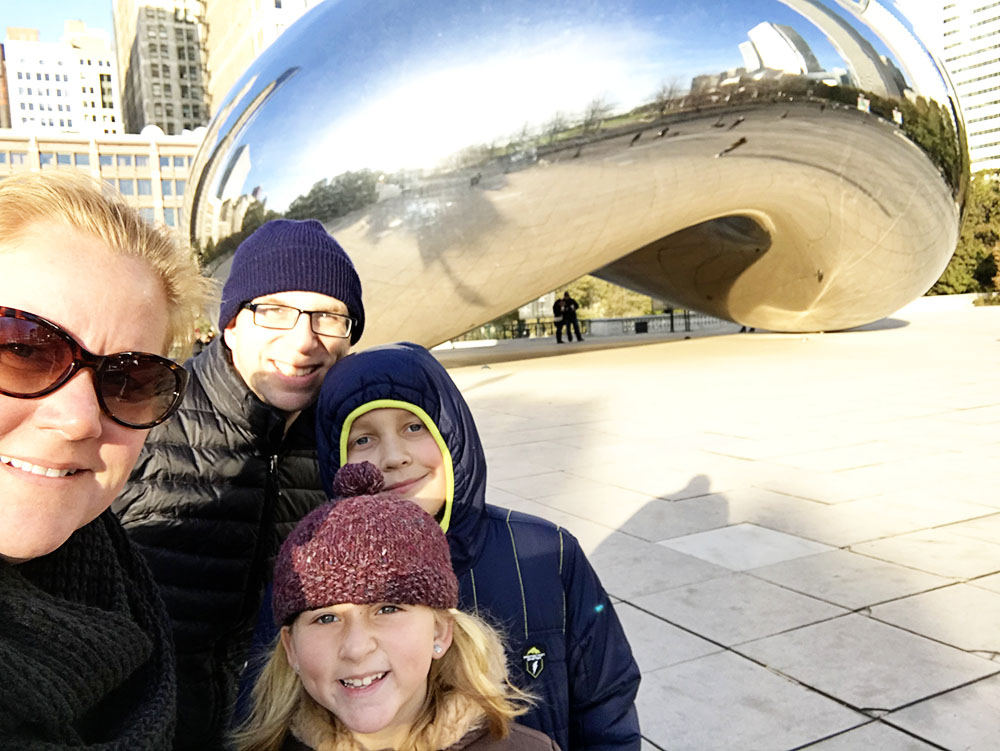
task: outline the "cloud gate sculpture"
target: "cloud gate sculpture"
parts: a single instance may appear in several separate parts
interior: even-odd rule
[[[672,302],[750,326],[789,332],[844,329],[880,319],[926,291],[944,270],[957,240],[968,173],[964,130],[950,83],[891,0],[632,0],[494,0],[483,2],[328,0],[307,13],[259,57],[218,108],[196,160],[186,208],[192,242],[221,275],[238,240],[269,217],[319,218],[347,249],[362,275],[369,314],[364,346],[405,338],[432,346],[588,273]]]

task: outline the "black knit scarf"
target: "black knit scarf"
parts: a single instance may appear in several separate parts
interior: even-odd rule
[[[175,717],[175,686],[172,649],[165,615],[146,566],[131,548],[115,517],[108,512],[73,534],[55,553],[16,566],[0,562],[0,750],[49,751],[68,748],[107,751],[170,751]]]

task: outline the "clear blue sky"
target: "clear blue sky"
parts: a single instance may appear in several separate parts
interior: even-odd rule
[[[63,33],[63,22],[68,19],[84,20],[88,27],[103,29],[113,36],[113,29],[111,17],[112,0],[0,0],[0,41],[4,37],[8,26],[38,28],[41,34],[40,41],[57,42]]]

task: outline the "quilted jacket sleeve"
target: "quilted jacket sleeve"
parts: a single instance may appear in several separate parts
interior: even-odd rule
[[[641,740],[635,702],[640,680],[640,673],[620,622],[595,572],[573,536],[562,530],[567,552],[567,564],[563,570],[563,584],[567,599],[570,695],[570,747],[573,751],[598,750],[640,751]]]

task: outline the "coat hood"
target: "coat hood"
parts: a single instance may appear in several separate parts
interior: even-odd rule
[[[450,466],[448,492],[441,520],[451,551],[453,568],[459,577],[470,567],[480,551],[485,530],[479,522],[485,508],[486,464],[482,444],[469,407],[442,365],[424,348],[412,343],[400,343],[373,348],[342,358],[328,372],[321,390],[316,411],[317,452],[323,489],[330,495],[334,476],[344,460],[351,423],[360,415],[377,408],[392,407],[408,409],[423,420],[442,448],[446,469]]]

